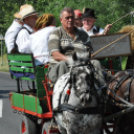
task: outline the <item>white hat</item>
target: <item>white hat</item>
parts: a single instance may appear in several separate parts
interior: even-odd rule
[[[38,14],[33,7],[34,6],[32,6],[28,4],[24,4],[26,5],[22,5],[20,8],[20,12],[14,14],[15,17],[18,18],[22,19],[22,20],[27,17],[34,15],[37,15]]]

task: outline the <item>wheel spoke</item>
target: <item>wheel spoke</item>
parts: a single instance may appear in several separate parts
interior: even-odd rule
[[[22,134],[26,134],[26,129],[24,121],[22,124]]]

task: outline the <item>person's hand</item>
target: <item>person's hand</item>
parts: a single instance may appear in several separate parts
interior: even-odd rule
[[[109,24],[105,27],[104,34],[105,35],[111,30],[112,26],[112,24]]]
[[[74,61],[73,61],[72,57],[69,57],[68,55],[67,60],[67,61],[69,65],[73,65]]]

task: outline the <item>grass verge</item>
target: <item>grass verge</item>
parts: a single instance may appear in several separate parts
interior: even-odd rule
[[[7,72],[9,71],[8,62],[7,58],[7,54],[5,54],[1,57],[0,55],[0,71]],[[2,59],[3,59],[3,60],[2,61]]]

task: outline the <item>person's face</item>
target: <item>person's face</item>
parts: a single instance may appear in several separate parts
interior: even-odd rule
[[[74,28],[74,13],[69,12],[65,11],[63,11],[62,16],[60,19],[61,22],[64,28],[69,29]]]
[[[95,22],[95,19],[93,18],[83,18],[82,21],[83,25],[85,29],[90,30],[93,26]]]
[[[34,15],[30,16],[26,18],[25,19],[25,23],[27,24],[32,28],[34,28],[36,23],[37,18],[38,20],[38,15]]]
[[[82,27],[82,22],[81,18],[75,18],[74,22],[74,26],[78,27]]]

